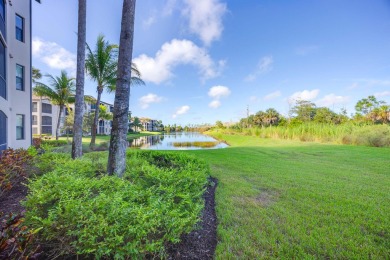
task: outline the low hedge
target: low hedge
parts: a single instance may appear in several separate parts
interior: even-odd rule
[[[116,259],[154,257],[163,257],[166,243],[177,243],[182,234],[190,232],[198,221],[204,204],[202,197],[209,173],[208,165],[192,157],[177,153],[167,153],[144,151],[128,151],[127,156],[127,170],[123,179],[102,174],[106,168],[107,153],[91,153],[78,160],[72,160],[66,155],[44,155],[42,160],[50,160],[51,163],[41,163],[40,167],[50,169],[47,173],[28,184],[30,192],[24,204],[26,208],[26,224],[33,229],[43,227],[37,235],[42,244],[50,246],[50,256],[71,255],[82,255],[95,258],[112,258]]]

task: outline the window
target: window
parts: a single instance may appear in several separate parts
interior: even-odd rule
[[[18,64],[16,64],[16,89],[19,90],[24,91],[24,66],[22,66]]]
[[[42,134],[52,134],[52,126],[42,126]]]
[[[5,18],[5,2],[4,0],[0,0],[0,30],[5,40],[6,35],[5,28],[6,28],[5,23],[6,19]]]
[[[32,112],[37,112],[38,108],[37,102],[33,102],[33,105]]]
[[[16,117],[16,138],[17,140],[21,140],[24,139],[24,115],[17,114]]]
[[[43,103],[42,104],[42,112],[45,113],[52,113],[52,108],[51,104]]]
[[[92,110],[96,109],[96,104],[91,104],[91,110]]]
[[[7,147],[7,118],[5,114],[0,110],[0,151],[5,150]],[[1,1],[3,0],[0,0]]]
[[[6,99],[7,90],[6,87],[6,52],[4,44],[0,41],[0,96]],[[2,0],[0,0],[1,3]]]
[[[42,125],[46,125],[51,126],[52,124],[52,118],[49,116],[42,116]]]
[[[15,20],[16,26],[16,39],[22,42],[24,42],[24,18],[18,15],[16,15],[16,22]]]
[[[32,125],[37,125],[37,117],[38,116],[34,115],[32,117]]]
[[[73,110],[72,108],[67,108],[66,106],[65,111],[65,116],[69,116],[70,112],[74,111]]]

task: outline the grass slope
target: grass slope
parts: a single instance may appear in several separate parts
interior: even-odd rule
[[[219,242],[216,252],[216,259],[226,259],[293,258],[297,259],[312,258],[384,259],[390,255],[390,149],[352,146],[330,145],[283,140],[265,139],[249,136],[236,136],[223,135],[219,136],[233,146],[227,149],[187,151],[209,162],[211,166],[212,174],[220,180],[216,196],[218,223],[218,236]]]

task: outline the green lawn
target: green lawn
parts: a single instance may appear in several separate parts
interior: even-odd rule
[[[232,146],[227,149],[187,151],[207,161],[210,165],[212,173],[219,181],[216,197],[218,222],[218,245],[216,251],[216,259],[257,259],[261,258],[330,259],[386,259],[390,254],[390,149],[358,146],[345,146],[270,139],[262,139],[257,137],[220,135],[219,138],[227,141]]]

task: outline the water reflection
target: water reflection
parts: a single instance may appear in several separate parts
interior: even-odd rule
[[[228,146],[226,143],[220,142],[209,136],[204,135],[199,133],[191,132],[179,132],[177,133],[168,133],[160,135],[146,136],[135,139],[129,141],[129,146],[133,148],[147,149],[156,150],[184,150],[207,149],[213,149],[224,148]]]

